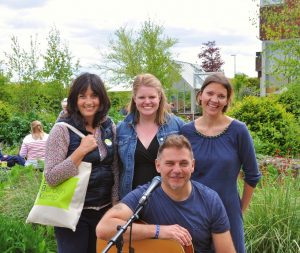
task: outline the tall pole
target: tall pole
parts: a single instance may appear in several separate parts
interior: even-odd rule
[[[232,54],[231,56],[233,56],[234,60],[234,77],[236,74],[236,54]]]

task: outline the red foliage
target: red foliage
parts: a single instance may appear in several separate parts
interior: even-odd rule
[[[215,41],[208,41],[207,43],[203,43],[201,48],[201,52],[198,55],[202,62],[201,66],[205,72],[217,72],[221,71],[221,68],[224,63],[224,62],[221,58],[220,52],[220,48],[216,47],[216,45]]]

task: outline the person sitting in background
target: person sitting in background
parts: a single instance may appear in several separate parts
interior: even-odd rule
[[[26,159],[25,166],[32,165],[37,168],[39,167],[38,165],[38,161],[44,161],[45,157],[45,151],[46,143],[48,136],[48,134],[43,131],[43,126],[41,122],[37,120],[36,120],[31,123],[31,134],[27,135],[23,140],[19,154],[22,157]]]
[[[59,119],[63,116],[67,114],[67,98],[64,98],[61,102],[62,111],[60,112],[56,121],[57,123]]]
[[[139,214],[139,218],[148,224],[140,224],[134,223],[132,227],[132,236],[133,240],[140,240],[153,238],[158,239],[172,239],[177,241],[184,246],[194,245],[195,253],[205,252],[208,253],[235,253],[235,251],[229,230],[230,226],[226,212],[221,200],[216,192],[198,182],[189,180],[194,170],[195,161],[193,157],[192,147],[187,139],[183,135],[173,135],[167,137],[163,144],[159,147],[157,157],[155,161],[156,169],[161,175],[161,186],[156,189],[149,197],[141,213]],[[149,183],[135,189],[124,197],[121,202],[110,209],[102,218],[98,224],[96,230],[97,237],[108,241],[117,231],[118,225],[124,225],[128,219],[132,216],[143,194],[149,188]],[[124,235],[124,239],[128,241],[130,232],[128,228]]]
[[[12,155],[2,154],[1,149],[0,152],[0,167],[2,168],[6,168],[15,166],[17,164],[24,166],[25,162],[25,159],[19,155]]]

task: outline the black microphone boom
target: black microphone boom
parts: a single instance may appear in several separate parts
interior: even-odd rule
[[[123,242],[123,233],[127,230],[128,226],[132,226],[133,222],[139,219],[139,214],[144,207],[145,203],[149,197],[152,192],[159,186],[161,182],[161,176],[157,176],[152,179],[152,180],[149,186],[145,192],[143,194],[139,201],[139,203],[134,213],[131,217],[127,222],[126,224],[119,228],[116,234],[111,238],[106,247],[102,252],[103,253],[104,253],[108,252],[110,248],[114,245],[116,245],[118,252],[122,252]],[[133,249],[130,249],[130,253],[131,251]]]
[[[144,205],[147,200],[153,191],[159,186],[161,182],[161,177],[159,176],[157,176],[153,178],[151,183],[147,189],[143,194],[139,201],[139,206]]]

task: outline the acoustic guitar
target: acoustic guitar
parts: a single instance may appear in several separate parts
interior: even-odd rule
[[[194,249],[193,245],[187,246],[183,246],[178,242],[174,240],[152,239],[147,239],[143,240],[133,241],[131,243],[131,247],[134,248],[134,253],[194,253]],[[106,247],[108,242],[104,240],[98,239],[97,240],[97,253],[102,253],[102,252],[105,248]],[[123,248],[122,251],[124,253],[128,253],[128,242],[124,242]],[[117,249],[115,245],[110,248],[109,253],[117,253]]]

